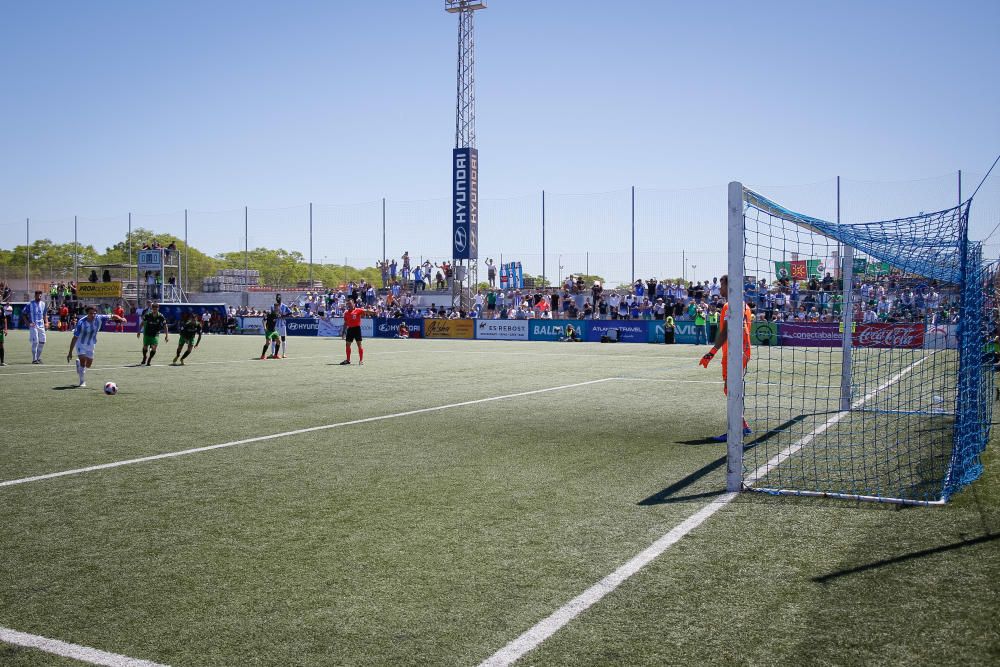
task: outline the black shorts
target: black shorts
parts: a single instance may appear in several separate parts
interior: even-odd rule
[[[346,330],[346,342],[349,344],[355,341],[361,344],[362,340],[362,335],[361,326],[355,327],[348,327]]]

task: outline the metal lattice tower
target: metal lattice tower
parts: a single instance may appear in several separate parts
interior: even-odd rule
[[[456,120],[455,147],[476,147],[475,116],[475,70],[474,11],[486,8],[486,1],[462,0],[445,0],[446,12],[457,13],[459,18],[458,35]]]
[[[446,12],[458,14],[459,22],[458,31],[457,79],[455,148],[476,148],[475,113],[475,61],[474,12],[486,8],[486,0],[445,0]],[[464,267],[464,277],[453,280],[453,305],[466,310],[471,308],[474,294],[478,280],[478,261],[470,258]],[[455,271],[461,276],[460,263],[456,261]]]

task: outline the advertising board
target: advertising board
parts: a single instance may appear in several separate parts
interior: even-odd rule
[[[475,337],[473,320],[424,319],[424,337],[429,338],[470,339]]]
[[[877,323],[875,324],[859,324],[852,334],[852,343],[854,347],[907,349],[924,348],[925,325],[921,323]]]
[[[779,324],[775,322],[771,322],[764,320],[760,320],[752,322],[751,335],[751,344],[756,345],[775,346],[780,345],[779,332]]]
[[[79,283],[77,287],[77,294],[79,299],[114,298],[120,298],[122,295],[122,285],[121,281],[112,281],[110,282],[91,282]]]
[[[778,327],[780,345],[787,346],[836,347],[842,347],[842,334],[838,323],[781,322]]]
[[[475,339],[498,340],[529,340],[529,320],[476,320],[475,329]]]
[[[565,333],[567,325],[572,325],[577,332],[581,340],[586,340],[586,333],[589,322],[582,320],[551,320],[544,319],[540,320],[527,320],[528,326],[528,339],[535,341],[557,341],[563,338],[567,334]]]
[[[400,324],[405,324],[409,333],[409,338],[419,338],[423,337],[423,320],[414,318],[378,318],[373,321],[374,337],[395,338],[398,336]]]
[[[318,336],[319,320],[315,318],[286,318],[286,328],[288,336]]]
[[[649,321],[600,320],[590,321],[584,340],[591,342],[600,342],[603,336],[618,340],[618,342],[645,343],[649,342]]]

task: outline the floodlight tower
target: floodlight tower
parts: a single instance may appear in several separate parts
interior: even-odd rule
[[[478,283],[478,153],[476,147],[475,116],[474,37],[474,12],[486,8],[486,0],[445,0],[446,12],[459,14],[458,32],[457,85],[455,147],[453,153],[453,222],[452,235],[454,278],[452,285],[454,305],[466,309],[471,308],[473,295]]]

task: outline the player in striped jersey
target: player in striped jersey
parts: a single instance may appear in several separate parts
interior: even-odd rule
[[[42,349],[46,341],[47,313],[47,304],[41,299],[42,291],[35,291],[34,300],[30,302],[23,312],[28,325],[32,352],[32,364],[41,364]]]
[[[280,338],[280,342],[281,352],[280,356],[275,353],[274,358],[287,358],[286,340],[287,336],[287,327],[286,318],[290,316],[292,312],[290,308],[282,302],[281,294],[276,294],[276,301],[272,307],[272,311],[276,316],[276,326],[275,330]]]
[[[97,339],[97,335],[106,320],[111,320],[124,323],[125,319],[117,315],[97,315],[95,306],[91,305],[86,308],[87,315],[78,321],[74,330],[67,357],[67,363],[72,359],[74,347],[76,347],[78,358],[76,362],[76,369],[78,374],[80,387],[86,387],[85,376],[86,370],[92,366]]]

